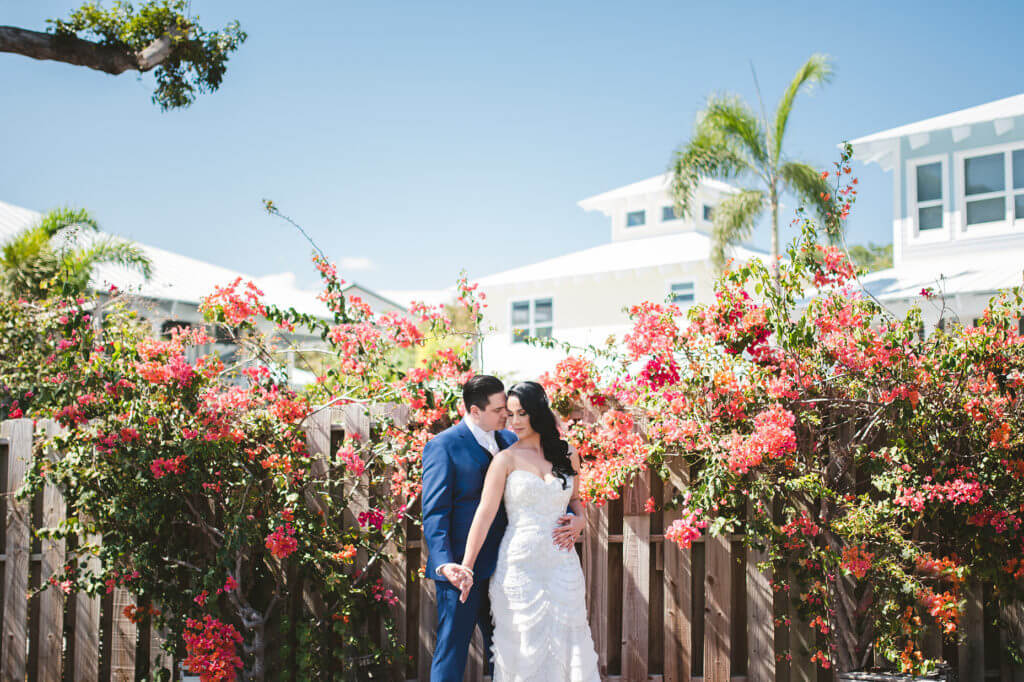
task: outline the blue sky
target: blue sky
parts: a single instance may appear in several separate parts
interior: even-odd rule
[[[839,141],[1018,93],[1019,29],[1024,13],[1019,3],[959,3],[947,9],[934,2],[779,3],[715,2],[537,2],[493,3],[192,0],[192,9],[208,28],[238,18],[250,37],[230,63],[223,88],[183,111],[162,113],[150,101],[152,78],[127,74],[116,78],[71,66],[0,53],[0,81],[4,89],[0,200],[39,210],[65,204],[89,208],[108,231],[257,275],[294,270],[303,284],[315,284],[308,246],[290,226],[263,213],[261,199],[267,196],[308,231],[332,258],[372,267],[347,271],[348,278],[385,290],[448,286],[463,267],[475,277],[608,241],[607,219],[575,206],[585,197],[665,171],[674,150],[689,136],[695,114],[709,92],[728,89],[756,102],[750,66],[753,61],[769,109],[807,55],[821,51],[833,56],[837,74],[831,85],[798,101],[786,145],[789,156],[824,166],[834,159]],[[857,165],[862,193],[849,227],[851,242],[891,241],[892,178],[877,167]],[[5,2],[1,23],[42,30],[46,18],[64,16],[76,1]],[[753,243],[768,245],[763,225]]]

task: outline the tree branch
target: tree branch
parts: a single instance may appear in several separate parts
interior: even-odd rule
[[[85,67],[114,75],[130,71],[147,72],[163,62],[171,55],[175,35],[165,34],[137,53],[130,50],[89,41],[74,36],[46,33],[9,26],[0,26],[0,51],[18,54],[40,60],[52,60]]]

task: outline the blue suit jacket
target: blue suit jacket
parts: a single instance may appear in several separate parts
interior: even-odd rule
[[[464,421],[437,435],[426,444],[423,454],[422,493],[423,536],[429,553],[426,569],[426,578],[447,581],[436,573],[436,567],[449,562],[460,563],[463,558],[470,528],[481,497],[485,476],[491,460],[490,454],[478,443]],[[474,566],[474,575],[480,581],[488,579],[494,573],[499,545],[507,524],[506,511],[501,504]],[[500,450],[504,449],[517,440],[511,431],[496,431],[495,436]]]

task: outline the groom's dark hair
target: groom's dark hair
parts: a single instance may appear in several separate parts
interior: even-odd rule
[[[475,375],[464,385],[463,392],[463,398],[467,412],[474,405],[482,410],[486,408],[492,395],[499,393],[504,393],[504,386],[502,382],[494,376],[486,375]]]

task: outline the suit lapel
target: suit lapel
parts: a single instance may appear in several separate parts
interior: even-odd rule
[[[479,444],[468,427],[464,422],[460,422],[458,427],[460,436],[465,442],[465,446],[474,458],[484,465],[489,465],[491,458],[490,453]]]
[[[509,443],[505,439],[502,434],[503,433],[499,430],[494,431],[495,439],[498,445],[499,451],[507,449]]]

